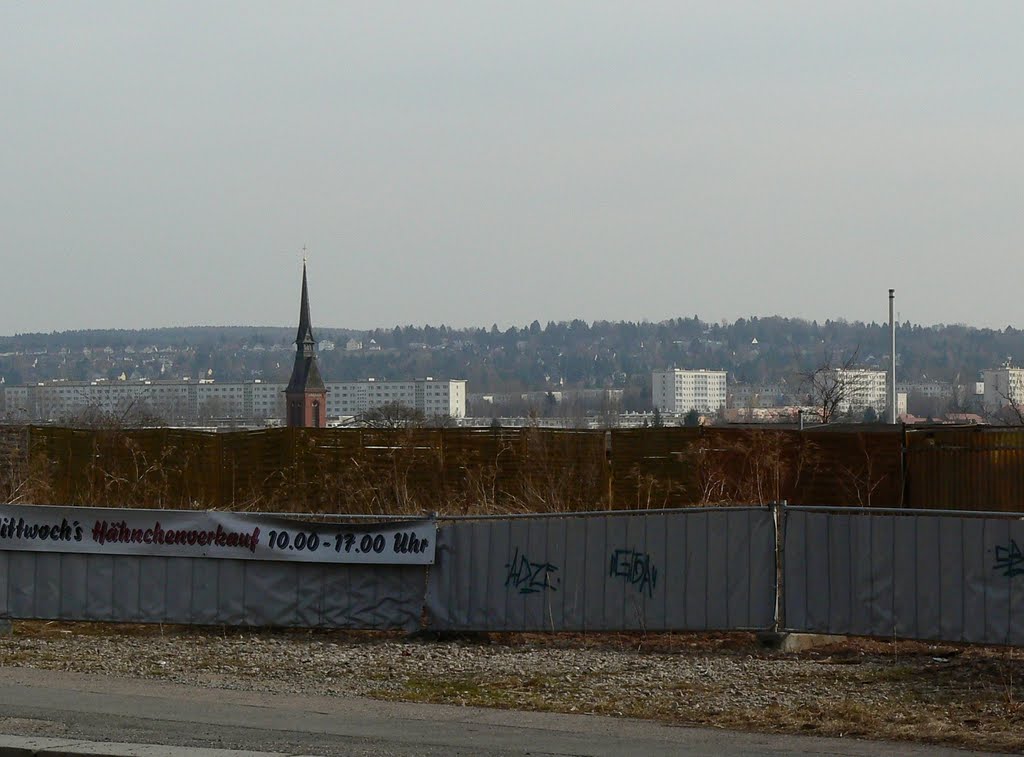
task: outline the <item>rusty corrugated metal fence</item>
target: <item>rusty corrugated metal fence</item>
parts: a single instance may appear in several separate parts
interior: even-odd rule
[[[1024,512],[1024,427],[996,428],[972,427],[951,429],[937,428],[908,432],[906,450],[907,489],[908,501],[915,507],[931,509],[985,510]]]
[[[1024,511],[1024,429],[987,427],[907,429],[848,425],[805,430],[716,427],[589,431],[538,429],[285,429],[216,433],[173,429],[93,430],[42,427],[0,428],[0,495],[4,500],[70,504],[315,512],[394,513],[437,511],[449,514],[645,509],[730,503],[763,504],[777,500],[798,504]]]

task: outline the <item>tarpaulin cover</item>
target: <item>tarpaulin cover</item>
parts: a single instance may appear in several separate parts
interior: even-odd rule
[[[813,632],[1001,644],[1024,644],[1024,521],[1013,518],[912,514],[908,515],[856,514],[836,512],[788,511],[786,528],[784,569],[785,624],[789,629]]]
[[[430,628],[440,630],[680,630],[769,628],[773,623],[776,574],[774,523],[770,509],[726,508],[721,510],[557,518],[530,518],[456,523],[439,527],[436,560],[429,574],[427,604]]]
[[[371,629],[416,628],[421,618],[426,567],[422,566],[318,564],[225,559],[95,555],[20,551],[0,551],[0,610],[8,618],[252,626],[282,626]]]

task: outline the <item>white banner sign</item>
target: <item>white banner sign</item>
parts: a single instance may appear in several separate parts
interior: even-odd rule
[[[288,518],[215,511],[152,510],[21,505],[0,505],[0,550],[63,552],[96,554],[218,558],[331,563],[392,564],[434,564],[436,524],[434,520],[389,521],[384,523],[329,523],[295,520]]]

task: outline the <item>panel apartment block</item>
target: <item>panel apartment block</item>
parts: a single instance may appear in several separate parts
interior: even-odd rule
[[[715,413],[726,407],[726,381],[727,373],[723,371],[701,369],[697,370],[672,369],[652,372],[652,403],[660,412],[680,414],[695,410],[702,413]]]
[[[177,380],[173,381],[102,381],[82,382],[60,381],[18,386],[0,386],[0,410],[7,420],[27,422],[52,422],[71,421],[90,410],[116,417],[128,417],[132,412],[146,410],[170,423],[221,420],[248,422],[283,419],[285,414],[284,383],[255,381],[231,382]],[[441,416],[464,417],[466,410],[466,382],[462,380],[437,380],[430,378],[413,381],[375,381],[327,382],[327,417],[353,416],[389,402],[398,402],[421,411],[427,417]]]

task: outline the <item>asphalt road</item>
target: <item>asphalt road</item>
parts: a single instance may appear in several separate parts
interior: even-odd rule
[[[113,742],[319,755],[413,756],[476,755],[487,757],[558,755],[741,755],[745,756],[792,755],[963,755],[967,752],[906,744],[739,733],[710,729],[673,727],[645,721],[594,716],[520,712],[477,708],[383,702],[359,698],[292,696],[191,687],[167,683],[18,668],[0,669],[0,734]]]

